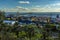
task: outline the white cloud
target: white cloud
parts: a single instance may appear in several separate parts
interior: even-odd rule
[[[22,8],[5,8],[1,11],[5,10],[3,11],[7,12],[18,12],[16,11],[21,12],[60,12],[60,8],[49,8],[45,7],[39,8],[26,8],[20,7]]]
[[[55,4],[50,4],[53,6],[60,6],[60,3],[53,3]]]
[[[37,5],[34,7],[42,7],[38,5]]]
[[[9,12],[27,12],[31,11],[27,8],[26,8],[19,6],[14,7],[16,8],[6,8],[2,9],[2,11]]]
[[[24,4],[30,4],[30,2],[28,1],[19,1],[19,3]]]
[[[16,8],[23,8],[20,6],[16,6]]]
[[[60,6],[60,3],[56,3],[52,4],[49,4],[45,5],[42,7],[38,5],[30,8],[25,8],[20,6],[16,6],[16,8],[4,8],[3,10],[6,12],[18,12],[16,11],[23,12],[60,12],[60,7],[56,7],[59,6]]]
[[[52,4],[44,5],[43,7],[37,6],[36,8],[36,6],[31,9],[32,12],[60,12],[60,6],[59,8],[60,4],[60,3],[54,3],[56,4]]]
[[[19,6],[16,6],[17,9],[20,10],[27,10],[28,11],[30,9]]]
[[[57,2],[52,4],[48,4],[45,6],[56,7],[60,7],[60,2]]]

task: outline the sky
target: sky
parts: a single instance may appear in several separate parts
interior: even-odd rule
[[[10,12],[60,12],[60,0],[0,0],[0,9],[1,11]]]

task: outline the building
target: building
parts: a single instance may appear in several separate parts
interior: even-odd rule
[[[4,20],[3,23],[10,25],[14,25],[16,21],[17,22],[18,21],[8,20]]]

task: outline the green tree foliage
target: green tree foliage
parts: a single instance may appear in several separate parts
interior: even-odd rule
[[[3,23],[3,20],[6,19],[4,14],[5,12],[2,12],[0,11],[0,40],[53,40],[53,38],[49,35],[51,30],[55,28],[55,24],[51,24],[49,23],[49,24],[47,24],[43,28],[38,28],[38,26],[36,24],[22,24],[22,26],[18,24],[18,22],[15,23],[15,24],[12,26],[11,25],[8,25]],[[59,35],[60,35],[60,27],[58,29],[59,30]],[[18,20],[20,20],[19,18]],[[20,17],[19,17],[20,18]]]

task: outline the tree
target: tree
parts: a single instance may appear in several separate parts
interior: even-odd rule
[[[0,11],[0,20],[4,20],[5,18],[5,12],[4,11]]]
[[[49,33],[50,35],[50,31],[55,31],[56,29],[56,28],[55,24],[46,24],[44,28],[43,29],[43,39],[46,40],[50,40],[51,35],[50,37]]]

